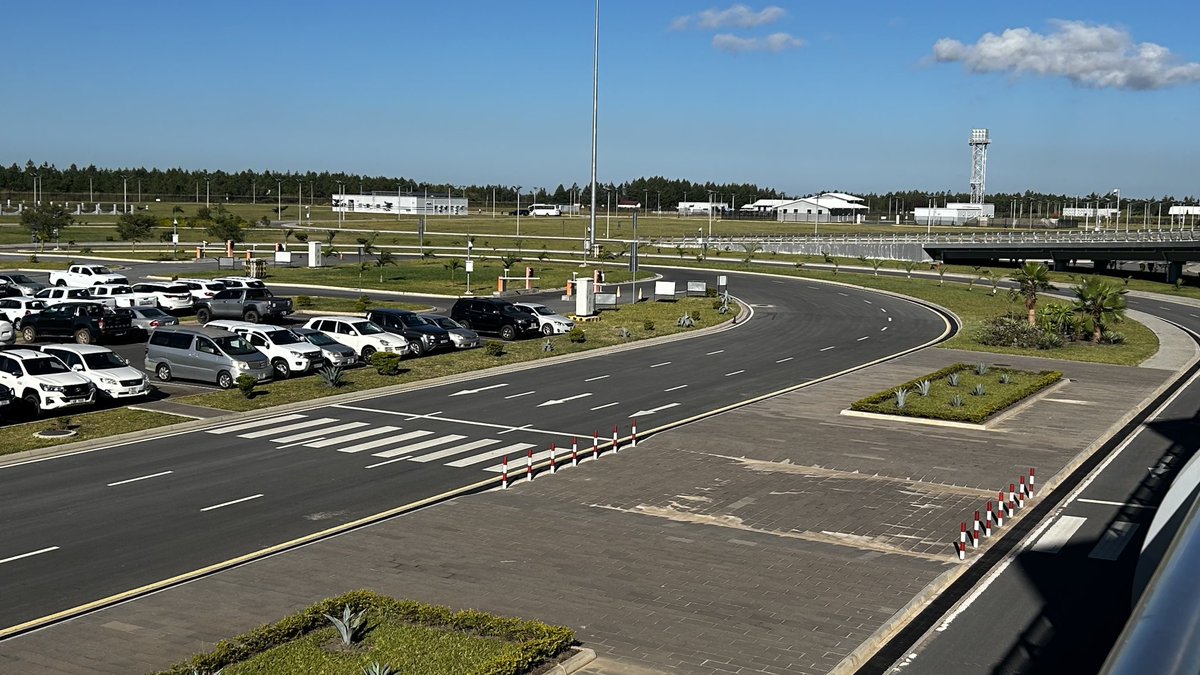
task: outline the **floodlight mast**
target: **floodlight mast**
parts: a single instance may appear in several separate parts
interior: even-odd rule
[[[970,184],[971,191],[970,203],[980,205],[984,204],[987,147],[990,142],[988,129],[973,129],[969,143],[972,151],[972,170]]]
[[[585,254],[590,256],[595,252],[597,193],[597,148],[598,70],[599,0],[595,0],[595,7],[593,70],[593,76],[591,136],[591,170],[589,224],[588,235]]]

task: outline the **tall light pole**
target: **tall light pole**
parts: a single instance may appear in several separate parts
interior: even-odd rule
[[[713,209],[714,208],[713,201],[713,197],[715,193],[710,191],[708,194],[708,238],[711,242],[712,236],[712,231]]]
[[[282,198],[281,179],[277,179],[277,215],[282,225]]]
[[[141,181],[140,177],[137,181],[138,187],[138,196],[137,203],[141,203],[142,201]]]
[[[302,224],[303,208],[302,198],[303,194],[303,189],[302,180],[298,178],[297,183],[298,183],[297,220],[298,225]]]
[[[643,215],[648,215],[648,189],[644,189],[643,213]]]
[[[1117,199],[1116,200],[1116,223],[1114,231],[1119,230],[1120,220],[1120,190],[1121,189],[1117,188],[1112,190],[1110,194],[1115,194]],[[1128,221],[1126,227],[1127,227],[1126,231],[1128,231]]]
[[[338,196],[340,201],[338,215],[338,226],[340,230],[342,227],[345,206],[343,181],[337,181],[339,188],[339,192]]]
[[[205,180],[205,191],[206,201],[205,203],[207,209],[210,205],[210,179],[206,177]]]
[[[610,233],[611,203],[611,191],[606,188],[606,239],[611,238]]]
[[[256,183],[255,179],[252,179],[252,204],[256,204]]]
[[[597,186],[597,124],[598,102],[598,47],[599,25],[599,0],[595,0],[594,39],[592,109],[591,140],[591,195],[588,238],[585,255],[590,255],[595,246],[595,237],[596,223],[595,214],[597,206],[596,190]]]
[[[89,175],[89,201],[94,203],[93,177]]]
[[[516,207],[515,211],[516,215],[516,234],[519,238],[520,234],[520,194],[521,186],[514,186],[514,190],[516,197]]]
[[[127,180],[127,176],[122,176],[123,180],[123,209],[124,213],[128,214],[128,199]]]

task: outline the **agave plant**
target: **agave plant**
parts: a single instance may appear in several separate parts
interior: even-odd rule
[[[1012,380],[1011,374],[1007,372],[1001,372],[999,379],[1000,384],[1010,384]]]
[[[987,374],[988,370],[987,364],[980,362],[975,366],[975,370],[976,374],[982,376]]]
[[[952,387],[956,387],[960,384],[961,378],[961,372],[955,372],[951,373],[947,376],[947,381],[948,385]]]
[[[900,388],[894,392],[896,408],[901,409],[905,408],[910,391],[906,388]]]
[[[347,604],[344,608],[340,619],[329,614],[325,615],[337,630],[344,645],[351,646],[362,640],[367,628],[366,609],[355,611]]]
[[[377,661],[373,661],[372,663],[362,668],[362,675],[398,675],[399,671],[386,664],[382,664]]]
[[[929,395],[931,384],[929,380],[925,379],[920,381],[916,385],[916,389],[920,395],[920,396],[925,397]]]
[[[964,406],[964,400],[961,395],[956,394],[950,399],[949,404],[952,407],[958,408]]]
[[[328,365],[321,368],[317,371],[323,383],[328,387],[333,388],[337,388],[343,385],[343,368],[338,366]]]
[[[982,396],[986,394],[985,386],[981,383],[977,383],[971,392],[972,395],[977,396]]]
[[[224,669],[219,669],[215,671],[210,671],[205,669],[197,668],[193,668],[189,671],[189,675],[221,675]]]

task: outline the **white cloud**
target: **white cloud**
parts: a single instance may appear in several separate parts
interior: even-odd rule
[[[729,34],[719,34],[713,37],[712,46],[719,50],[731,53],[760,52],[768,52],[776,54],[788,49],[803,47],[804,41],[789,34],[780,32],[772,34],[764,38],[744,38]]]
[[[1076,84],[1087,87],[1149,90],[1200,82],[1200,62],[1182,62],[1165,47],[1152,43],[1134,43],[1127,30],[1104,25],[1094,25],[1076,21],[1060,21],[1054,23],[1056,31],[1041,35],[1028,28],[1009,28],[999,35],[987,33],[971,46],[949,38],[938,39],[933,48],[933,59],[939,62],[962,62],[968,71],[975,73],[1007,72],[1066,78]]]
[[[735,4],[726,9],[721,10],[715,9],[706,10],[694,15],[684,15],[673,20],[671,26],[672,30],[683,30],[691,28],[706,30],[712,30],[724,28],[750,28],[772,24],[786,16],[786,10],[776,6],[768,6],[761,10],[756,11],[745,5]]]

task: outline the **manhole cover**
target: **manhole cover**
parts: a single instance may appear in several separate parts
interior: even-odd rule
[[[75,436],[77,432],[73,430],[55,429],[50,429],[37,432],[34,435],[35,437],[49,439],[60,439]]]

